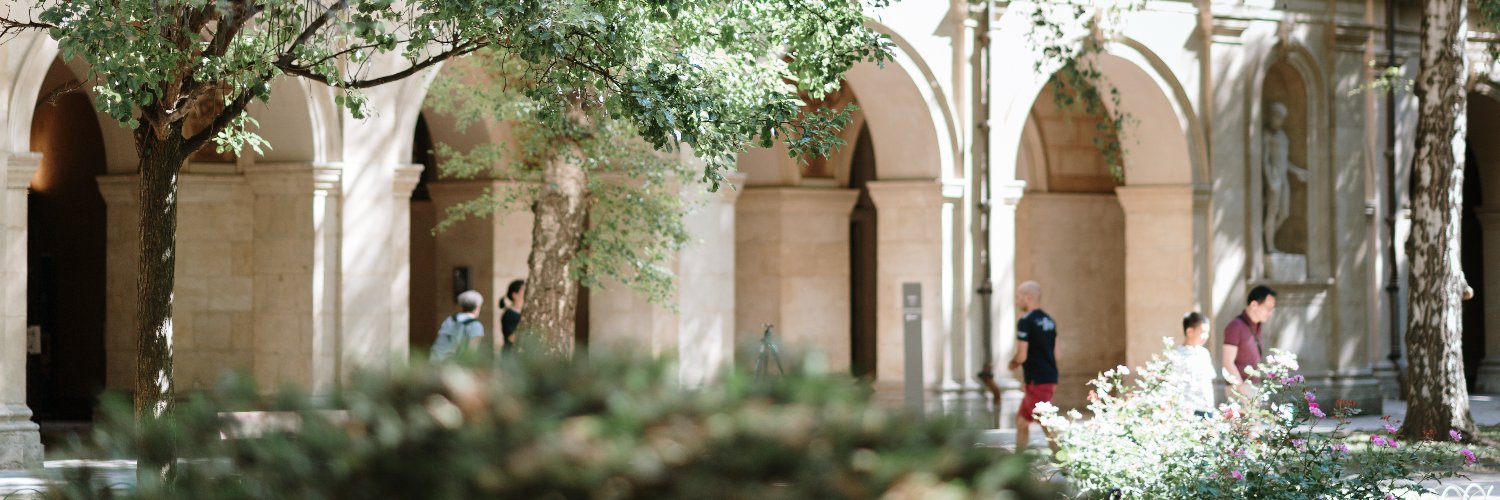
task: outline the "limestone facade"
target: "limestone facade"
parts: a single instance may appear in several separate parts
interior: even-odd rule
[[[1282,293],[1266,342],[1300,354],[1305,375],[1321,389],[1377,412],[1394,373],[1389,357],[1405,320],[1391,321],[1386,246],[1405,237],[1386,230],[1382,215],[1404,199],[1387,199],[1385,99],[1365,89],[1375,77],[1366,62],[1385,57],[1384,3],[1348,0],[1244,1],[1155,1],[1123,16],[1120,34],[1095,61],[1130,121],[1123,132],[1122,178],[1114,177],[1091,143],[1092,123],[1057,106],[1027,34],[1029,2],[997,2],[989,20],[969,2],[907,0],[870,13],[871,25],[891,37],[896,53],[884,67],[861,63],[847,74],[844,97],[860,106],[839,153],[810,169],[777,148],[744,152],[732,188],[702,198],[688,222],[696,240],[672,262],[680,281],[670,304],[649,304],[620,285],[591,290],[585,314],[590,346],[631,345],[678,359],[683,384],[709,384],[720,371],[753,360],[763,324],[774,324],[785,353],[813,352],[828,371],[871,377],[882,401],[907,399],[907,357],[921,356],[923,403],[932,410],[964,412],[985,397],[973,375],[991,361],[1003,367],[1014,344],[1014,288],[1026,279],[1042,281],[1045,307],[1059,322],[1060,405],[1080,406],[1092,375],[1119,364],[1143,364],[1168,336],[1180,339],[1181,315],[1195,309],[1213,318],[1215,359],[1224,325],[1242,310],[1247,289],[1267,283]],[[505,126],[460,127],[422,106],[430,74],[371,90],[372,118],[357,121],[338,110],[328,89],[289,79],[276,82],[272,102],[252,110],[276,149],[231,163],[192,162],[180,180],[176,322],[177,381],[188,389],[210,385],[225,368],[243,370],[265,384],[291,383],[326,392],[357,370],[404,363],[452,308],[453,271],[462,267],[488,303],[481,319],[493,336],[506,283],[525,276],[532,218],[522,210],[464,222],[432,237],[430,225],[446,208],[503,185],[494,181],[441,179],[422,168],[425,143],[461,147],[510,139]],[[0,260],[0,466],[36,460],[36,430],[26,405],[27,347],[27,190],[36,165],[30,126],[39,94],[58,78],[76,78],[88,68],[60,60],[55,42],[29,34],[0,45],[0,152],[6,168]],[[105,206],[104,387],[128,390],[133,376],[135,159],[128,132],[96,115],[100,131],[106,164],[96,186]],[[1467,275],[1477,291],[1472,374],[1480,391],[1500,391],[1500,249],[1500,153],[1489,141],[1474,141],[1472,166],[1479,192],[1465,209],[1478,229],[1464,243],[1486,266]],[[1309,174],[1291,181],[1291,217],[1275,238],[1286,257],[1268,255],[1263,243],[1267,114],[1271,101],[1285,103],[1288,155]],[[1415,121],[1415,98],[1399,92],[1395,108],[1396,181],[1405,179]],[[1418,10],[1399,1],[1396,49],[1406,75],[1414,75]],[[1500,102],[1483,86],[1471,93],[1470,133],[1500,132]],[[906,343],[902,285],[921,285],[920,343]],[[1013,417],[1020,375],[999,370],[1006,393],[993,426]],[[978,262],[987,250],[994,300],[981,302]],[[987,215],[989,241],[981,241],[980,215]]]

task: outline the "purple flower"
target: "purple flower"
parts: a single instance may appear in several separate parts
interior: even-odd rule
[[[1291,441],[1295,448],[1301,449],[1306,445],[1307,441],[1303,439],[1295,439]]]
[[[1349,452],[1348,446],[1342,443],[1338,443],[1331,446],[1331,449],[1347,455]]]
[[[1387,440],[1383,437],[1378,435],[1371,435],[1371,441],[1373,446],[1385,446]]]
[[[1309,391],[1304,393],[1304,398],[1307,402],[1311,404],[1315,403],[1316,399],[1315,394]]]
[[[1297,383],[1301,383],[1305,381],[1305,379],[1303,375],[1299,374],[1292,377],[1293,381]]]
[[[1462,442],[1463,434],[1459,431],[1455,429],[1450,429],[1449,435],[1452,440],[1456,442]]]
[[[1468,448],[1460,449],[1460,455],[1462,455],[1465,461],[1465,466],[1471,466],[1478,460],[1474,453],[1469,450]]]
[[[1397,433],[1398,429],[1394,426],[1391,424],[1387,423],[1385,424],[1384,425],[1384,429],[1389,433],[1393,434]]]
[[[1393,494],[1389,493],[1387,493],[1384,498],[1384,500],[1395,500],[1395,498]]]
[[[1234,450],[1233,456],[1239,458],[1243,458],[1247,456],[1246,450],[1242,448]]]
[[[1325,418],[1326,414],[1320,409],[1318,403],[1309,403],[1309,412],[1314,416],[1318,418]]]
[[[1231,476],[1235,478],[1237,480],[1243,480],[1244,478],[1243,474],[1239,471],[1237,470],[1233,470],[1235,471],[1231,471]]]
[[[1218,474],[1216,473],[1212,473],[1207,479],[1214,480],[1218,479]]]

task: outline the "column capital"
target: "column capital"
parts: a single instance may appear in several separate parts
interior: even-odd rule
[[[1185,185],[1164,185],[1122,186],[1116,188],[1115,192],[1122,207],[1126,213],[1163,213],[1178,212],[1187,213],[1204,205],[1209,200],[1209,191],[1201,186],[1183,184]]]
[[[137,202],[139,193],[138,188],[139,176],[135,174],[125,174],[121,175],[104,175],[95,177],[102,196],[107,206],[114,206],[128,204],[133,204]]]
[[[791,187],[777,186],[775,187],[750,187],[742,190],[737,206],[741,212],[802,212],[850,214],[858,198],[858,189]]]
[[[733,204],[737,203],[742,191],[748,187],[745,184],[748,179],[748,173],[737,172],[728,172],[724,174],[724,180],[717,194],[719,198],[719,202],[727,204]]]
[[[24,190],[29,189],[30,182],[39,168],[43,156],[39,153],[31,152],[14,152],[9,154],[5,164],[8,188]]]
[[[938,179],[919,179],[917,180],[900,180],[872,181],[867,183],[866,187],[877,210],[884,210],[896,208],[935,208],[941,206],[944,200],[943,186]]]
[[[399,198],[409,198],[421,179],[421,175],[425,168],[423,164],[409,164],[397,166],[394,170],[393,189],[393,194]]]
[[[245,169],[244,176],[249,182],[253,192],[257,194],[290,194],[319,192],[335,196],[339,195],[343,169],[341,164],[333,163],[258,163]]]
[[[991,205],[996,205],[1007,206],[1013,208],[1018,205],[1025,193],[1026,181],[1014,180],[994,184],[991,188]],[[998,199],[999,203],[994,202]]]

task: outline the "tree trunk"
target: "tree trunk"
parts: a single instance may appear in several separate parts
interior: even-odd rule
[[[526,290],[526,306],[520,330],[523,336],[532,336],[542,355],[568,358],[572,354],[575,325],[575,313],[578,284],[571,276],[573,261],[581,246],[586,216],[587,178],[581,164],[568,153],[551,158],[543,167],[543,177],[539,194],[533,206],[534,218],[533,238],[529,260],[529,274]]]
[[[1416,82],[1419,111],[1411,190],[1413,219],[1407,247],[1410,264],[1409,324],[1405,342],[1409,356],[1408,379],[1410,385],[1407,416],[1402,431],[1408,439],[1446,439],[1448,429],[1457,429],[1471,436],[1475,426],[1470,415],[1462,357],[1461,312],[1462,281],[1459,260],[1460,213],[1462,201],[1463,124],[1466,98],[1463,24],[1466,0],[1427,0],[1423,5],[1419,75]]]

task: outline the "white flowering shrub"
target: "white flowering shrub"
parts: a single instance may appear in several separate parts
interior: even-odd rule
[[[1273,348],[1262,364],[1245,371],[1253,377],[1254,397],[1238,397],[1209,414],[1197,414],[1183,403],[1184,371],[1174,370],[1168,358],[1160,355],[1134,372],[1123,366],[1104,372],[1091,382],[1089,418],[1075,410],[1063,414],[1053,405],[1037,405],[1037,419],[1057,439],[1057,458],[1081,498],[1110,497],[1165,499],[1242,498],[1289,499],[1381,499],[1423,489],[1418,482],[1456,475],[1461,462],[1472,464],[1472,453],[1451,457],[1453,465],[1431,463],[1431,454],[1422,453],[1425,444],[1404,445],[1396,440],[1394,424],[1372,437],[1369,452],[1353,455],[1342,440],[1348,417],[1358,412],[1350,402],[1339,401],[1330,409],[1323,407],[1298,373],[1295,355]],[[1313,433],[1311,425],[1325,419],[1337,420],[1332,433]]]

